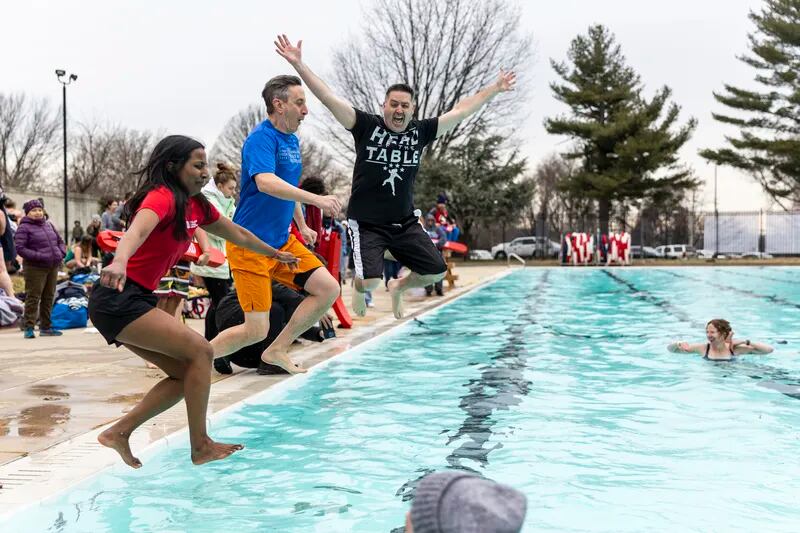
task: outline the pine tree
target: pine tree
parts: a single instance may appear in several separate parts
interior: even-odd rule
[[[800,0],[766,0],[766,4],[760,13],[751,12],[750,17],[758,31],[749,35],[751,55],[740,56],[739,59],[757,70],[755,80],[764,87],[762,91],[752,91],[726,85],[723,93],[714,93],[715,99],[732,110],[741,112],[750,118],[742,118],[716,113],[712,115],[716,120],[739,128],[739,137],[727,137],[728,148],[702,150],[699,155],[718,164],[732,166],[751,174],[776,201],[788,200],[797,204],[800,200]]]
[[[597,200],[600,230],[607,233],[609,219],[614,203],[649,197],[662,191],[695,188],[698,184],[691,170],[679,165],[677,152],[691,136],[696,124],[694,118],[672,132],[677,123],[680,107],[668,102],[672,90],[663,86],[650,101],[642,97],[642,85],[638,75],[627,63],[613,35],[602,24],[589,27],[588,35],[579,35],[572,41],[568,54],[569,63],[551,60],[551,65],[565,83],[551,83],[555,98],[572,108],[570,115],[547,119],[544,124],[549,133],[570,136],[575,142],[571,150],[564,154],[565,158],[578,160],[581,168],[563,185],[570,192]]]

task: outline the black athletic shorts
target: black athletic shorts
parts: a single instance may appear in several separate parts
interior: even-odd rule
[[[412,216],[398,224],[371,224],[350,219],[348,223],[353,246],[353,255],[356,277],[362,279],[382,278],[384,253],[388,249],[395,259],[415,273],[422,275],[441,274],[446,271],[446,264],[427,232],[423,228],[416,216]]]
[[[156,307],[157,297],[149,290],[128,279],[122,292],[100,285],[99,281],[95,283],[89,299],[88,312],[92,324],[102,335],[109,344],[122,345],[116,339],[117,335],[129,324]]]

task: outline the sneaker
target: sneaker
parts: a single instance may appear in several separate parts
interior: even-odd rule
[[[40,336],[59,336],[63,335],[63,332],[52,328],[48,328],[46,329],[40,329]]]
[[[26,328],[24,331],[24,338],[28,339],[33,338],[35,338],[34,328]]]
[[[218,373],[228,375],[233,373],[231,365],[226,356],[220,358],[214,359],[213,364],[214,368]]]
[[[289,372],[278,366],[265,363],[261,361],[257,370],[257,374],[262,375],[288,374]]]

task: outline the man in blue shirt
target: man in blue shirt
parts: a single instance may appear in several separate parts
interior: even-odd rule
[[[292,374],[307,371],[294,364],[288,355],[289,346],[303,332],[320,320],[339,295],[340,286],[312,252],[288,232],[293,218],[306,242],[313,244],[318,235],[306,225],[300,203],[315,205],[325,212],[336,215],[342,207],[340,202],[334,195],[320,196],[297,188],[302,171],[299,141],[294,134],[308,111],[300,78],[282,75],[268,81],[262,93],[269,117],[254,129],[245,141],[242,151],[241,198],[233,220],[275,248],[292,254],[299,259],[296,269],[228,242],[226,249],[240,304],[245,314],[245,323],[223,331],[211,342],[217,359],[264,339],[269,330],[269,314],[272,297],[271,281],[275,280],[296,290],[304,289],[310,295],[303,300],[284,329],[261,356],[264,363],[280,366]]]

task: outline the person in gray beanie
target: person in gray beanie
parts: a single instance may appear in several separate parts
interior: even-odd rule
[[[421,480],[417,488],[414,501],[406,519],[406,533],[516,533],[521,530],[526,512],[526,497],[518,490],[482,477],[458,471],[431,473]]]

